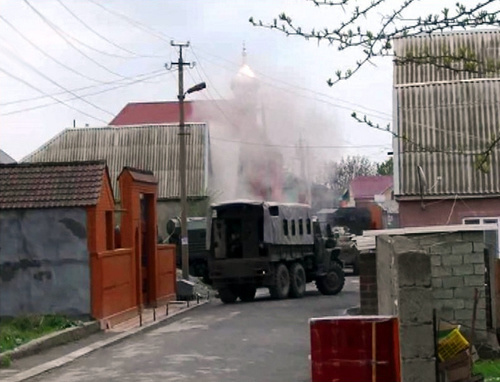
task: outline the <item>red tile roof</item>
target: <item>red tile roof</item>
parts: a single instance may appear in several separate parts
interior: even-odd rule
[[[379,175],[377,176],[359,176],[353,179],[350,184],[350,188],[352,193],[351,197],[355,199],[373,199],[374,195],[381,194],[393,185],[393,175],[387,175],[383,176]]]
[[[174,124],[179,123],[179,105],[177,101],[168,101],[164,102],[128,103],[108,125],[115,126],[147,125],[150,124]],[[184,105],[186,123],[205,122],[212,119],[214,114],[220,106],[224,104],[224,101],[186,101]]]
[[[0,209],[15,209],[96,206],[100,195],[103,179],[103,174],[107,173],[107,168],[104,161],[90,161],[86,162],[44,163],[0,164]]]

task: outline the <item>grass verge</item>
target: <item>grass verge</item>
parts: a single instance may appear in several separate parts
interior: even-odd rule
[[[480,360],[474,363],[474,367],[473,369],[475,373],[479,373],[483,375],[485,379],[485,382],[500,382],[500,359],[495,360]]]
[[[65,329],[76,325],[78,323],[61,315],[33,315],[14,318],[4,318],[0,319],[0,353],[17,347],[32,340],[53,332]]]

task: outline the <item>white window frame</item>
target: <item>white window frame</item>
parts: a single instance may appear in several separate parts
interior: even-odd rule
[[[489,217],[467,217],[462,219],[462,222],[465,226],[469,220],[470,223],[467,224],[473,225],[494,224],[498,225],[497,226],[497,250],[496,257],[500,259],[500,217],[496,216],[493,216]],[[470,222],[471,221],[479,221],[477,222]]]

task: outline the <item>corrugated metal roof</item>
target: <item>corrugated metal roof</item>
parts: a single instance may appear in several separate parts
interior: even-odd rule
[[[128,103],[115,117],[109,124],[112,126],[124,126],[156,124],[178,124],[180,118],[178,101],[165,101],[163,102],[136,102]],[[221,118],[221,113],[229,112],[230,105],[224,100],[199,100],[195,101],[184,101],[185,123],[201,123],[216,120]]]
[[[399,139],[395,151],[398,156],[399,194],[403,196],[420,195],[419,184],[418,166],[421,166],[427,182],[424,196],[448,195],[487,195],[500,194],[500,180],[499,151],[498,144],[493,150],[491,170],[485,174],[475,168],[478,153],[483,152],[498,134],[500,123],[499,107],[500,99],[500,79],[491,80],[468,80],[450,83],[431,83],[424,85],[397,87],[395,91],[397,110],[397,131],[399,136],[406,137],[412,144]]]
[[[104,161],[92,161],[90,162],[60,163],[36,163],[8,164],[0,165],[0,209],[52,208],[59,207],[73,207],[96,206],[102,189],[103,175],[105,174],[106,166]]]
[[[16,163],[16,161],[5,152],[4,151],[0,149],[0,164],[5,164]]]
[[[423,56],[443,57],[448,56],[457,56],[461,53],[472,54],[479,64],[476,72],[458,71],[445,68],[440,68],[436,65],[411,63],[394,66],[394,85],[443,81],[498,77],[500,73],[500,30],[490,30],[486,31],[474,31],[431,34],[424,34],[417,36],[402,38],[394,40],[394,52],[396,57],[404,58],[410,56],[416,57]],[[496,66],[497,70],[493,72],[485,69]],[[457,64],[452,65],[458,69],[462,67]],[[444,63],[443,59],[437,62]]]
[[[54,162],[86,160],[107,160],[115,197],[119,197],[117,178],[124,167],[130,167],[152,171],[159,181],[158,199],[179,198],[180,193],[179,186],[179,138],[177,125],[146,125],[146,126],[69,129],[64,131],[33,153],[23,159],[23,162]],[[207,196],[208,149],[208,130],[206,124],[188,124],[187,129],[190,134],[187,137],[187,192],[189,197],[203,197]]]

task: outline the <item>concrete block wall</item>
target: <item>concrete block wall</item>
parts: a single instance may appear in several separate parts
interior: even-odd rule
[[[397,315],[399,319],[399,334],[402,382],[436,382],[434,348],[432,279],[431,274],[431,258],[429,254],[419,248],[417,244],[410,239],[403,237],[397,237],[379,236],[377,240],[377,280],[379,288],[378,293],[378,313],[382,315]]]
[[[378,315],[377,276],[377,257],[375,253],[361,253],[359,259],[360,281],[360,314],[365,315]]]
[[[487,335],[486,309],[485,271],[483,232],[456,232],[443,234],[421,235],[411,237],[430,255],[432,265],[431,269],[434,305],[437,311],[438,318],[461,324],[466,332],[472,327],[473,305],[475,288],[479,289],[480,295],[477,309],[476,322],[476,339],[485,339]]]

